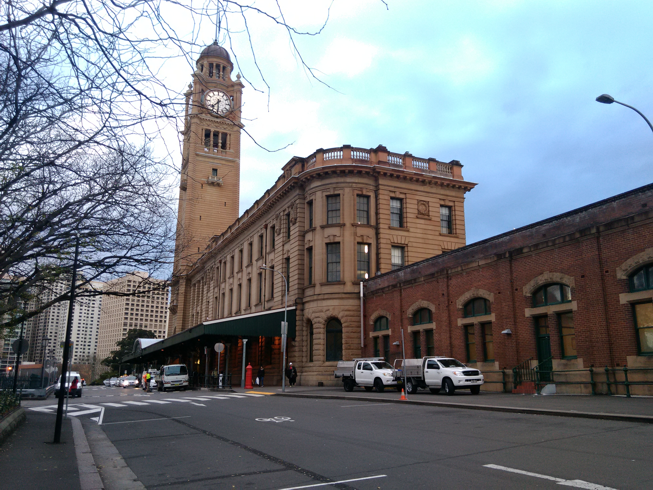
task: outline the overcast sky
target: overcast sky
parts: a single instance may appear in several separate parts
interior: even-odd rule
[[[287,150],[268,154],[244,137],[241,158],[241,214],[272,185],[291,156],[307,156],[317,149],[349,145],[366,148],[384,144],[390,151],[463,162],[463,178],[479,185],[466,196],[467,244],[651,183],[653,172],[653,132],[636,112],[622,106],[598,104],[594,99],[603,92],[635,107],[653,120],[651,26],[653,19],[653,2],[561,1],[409,1],[387,0],[388,9],[380,0],[335,0],[327,26],[319,36],[297,39],[303,58],[332,89],[310,78],[292,54],[285,32],[269,23],[252,22],[253,39],[260,65],[272,90],[268,109],[268,96],[247,85],[243,95],[245,125],[263,146],[277,148],[293,143]],[[325,11],[318,0],[287,3],[290,22],[307,29],[320,25]],[[237,41],[233,47],[246,75],[253,75],[247,46]],[[258,88],[264,88],[258,79],[252,78]]]

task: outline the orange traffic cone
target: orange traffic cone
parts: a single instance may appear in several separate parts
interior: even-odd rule
[[[400,400],[407,400],[406,396],[405,395],[404,390],[402,387]]]

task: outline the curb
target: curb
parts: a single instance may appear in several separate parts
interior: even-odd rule
[[[26,413],[24,408],[20,407],[10,415],[3,420],[0,424],[0,445],[21,425],[25,422],[26,418]]]
[[[103,490],[104,486],[98,471],[81,422],[77,417],[71,418],[73,432],[73,436],[78,468],[81,490]]]
[[[422,401],[405,400],[381,398],[372,398],[360,396],[326,395],[276,393],[275,396],[283,396],[301,398],[332,399],[343,400],[350,400],[379,403],[392,403],[407,404],[445,408],[453,408],[471,410],[489,411],[537,415],[544,415],[561,417],[594,419],[653,424],[653,416],[621,414],[583,412],[574,412],[559,410],[497,406],[487,405],[476,405],[457,403]]]

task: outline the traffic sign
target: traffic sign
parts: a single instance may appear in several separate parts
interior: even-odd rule
[[[16,355],[22,355],[24,354],[28,351],[29,347],[29,342],[25,339],[16,339],[12,344],[12,349]]]
[[[219,353],[223,352],[225,347],[223,343],[216,343],[214,347],[215,351]]]

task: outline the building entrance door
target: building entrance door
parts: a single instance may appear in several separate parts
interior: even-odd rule
[[[550,337],[547,318],[547,317],[535,317],[537,337],[538,363],[540,372],[540,381],[551,381],[552,361]]]

